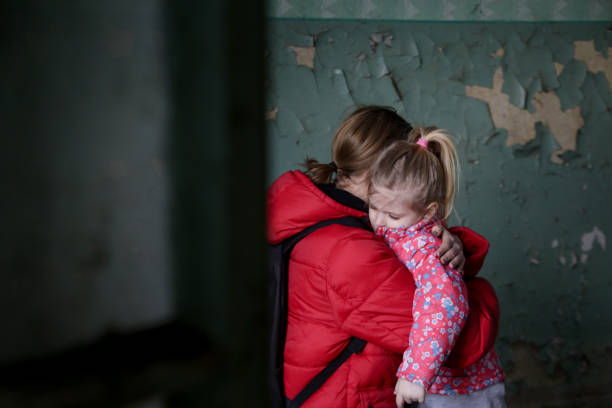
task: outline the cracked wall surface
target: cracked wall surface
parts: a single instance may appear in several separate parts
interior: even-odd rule
[[[450,130],[455,136],[462,164],[462,181],[451,225],[463,224],[475,229],[491,241],[491,249],[482,274],[495,285],[503,309],[498,347],[507,372],[510,391],[517,395],[520,389],[561,385],[571,387],[598,382],[612,383],[612,375],[601,368],[601,359],[611,351],[612,339],[610,252],[605,243],[612,230],[612,217],[609,210],[612,193],[612,127],[610,73],[612,34],[607,23],[512,24],[387,22],[311,21],[270,20],[267,46],[266,117],[268,126],[269,180],[289,169],[297,168],[307,155],[327,162],[330,158],[330,142],[336,127],[355,104],[379,104],[391,106],[414,125],[436,125]],[[308,64],[299,62],[300,49],[308,49]],[[536,364],[538,373],[528,371]]]
[[[524,145],[536,138],[536,124],[540,122],[547,127],[560,147],[551,154],[551,161],[558,163],[563,163],[562,155],[568,151],[576,149],[576,142],[578,131],[585,124],[580,112],[580,108],[576,106],[565,110],[561,110],[561,102],[555,92],[538,92],[533,97],[534,112],[512,105],[508,94],[502,91],[502,84],[506,83],[500,65],[495,72],[493,82],[493,88],[466,85],[466,95],[487,102],[494,126],[507,130],[506,145],[510,146],[516,144]],[[519,105],[524,108],[525,90],[520,88],[522,98]]]
[[[405,20],[496,21],[579,21],[608,20],[612,19],[612,10],[609,0],[539,0],[535,1],[525,0],[467,0],[463,1],[443,0],[406,0],[400,1],[374,0],[268,0],[268,16],[282,18],[330,19],[335,18],[366,19]]]

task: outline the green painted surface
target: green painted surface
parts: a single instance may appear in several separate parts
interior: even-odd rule
[[[268,0],[268,16],[278,18],[323,19],[407,20],[418,21],[428,20],[437,21],[443,20],[454,21],[599,21],[612,19],[612,2],[608,0],[500,0],[473,0],[463,1],[441,0],[408,0],[400,1],[378,0]]]
[[[326,161],[330,159],[330,141],[338,124],[354,104],[379,104],[392,106],[411,123],[444,127],[454,132],[462,162],[462,180],[452,224],[465,224],[489,238],[492,246],[482,274],[496,286],[503,311],[498,347],[509,375],[509,388],[589,383],[606,377],[596,366],[612,343],[611,292],[610,251],[605,242],[612,232],[612,218],[610,214],[612,130],[612,90],[603,72],[593,73],[574,54],[574,41],[591,41],[605,57],[612,40],[606,24],[484,24],[320,21],[308,22],[270,21],[266,56],[269,67],[266,108],[269,113],[277,108],[276,117],[268,122],[268,145],[271,162],[269,181],[285,170],[296,168],[307,155]],[[556,93],[565,109],[579,106],[584,122],[577,136],[577,150],[564,153],[564,164],[554,164],[548,157],[559,147],[549,128],[538,122],[536,138],[524,146],[506,146],[506,130],[494,127],[487,102],[465,96],[467,84],[491,88],[494,71],[501,66],[506,80],[503,88],[514,105],[533,111],[533,93],[542,89]],[[315,45],[314,69],[296,65],[296,55],[289,46],[307,47]],[[529,364],[520,351],[525,349],[544,374],[542,378],[526,371]],[[566,67],[557,78],[554,62]],[[495,55],[503,47],[504,56]]]

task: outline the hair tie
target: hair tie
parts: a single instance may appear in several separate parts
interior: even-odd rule
[[[327,164],[332,167],[334,172],[335,172],[339,169],[338,168],[335,162],[333,161],[331,161],[331,162]]]
[[[419,138],[416,144],[423,147],[423,148],[427,149],[428,145],[428,141],[427,140],[423,138]]]

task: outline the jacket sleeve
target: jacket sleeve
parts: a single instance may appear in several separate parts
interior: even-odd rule
[[[459,372],[473,364],[489,352],[493,347],[497,337],[500,313],[498,300],[494,288],[486,279],[475,277],[482,267],[489,248],[489,242],[482,236],[467,227],[453,227],[448,230],[459,237],[463,242],[466,261],[464,268],[464,276],[467,286],[469,307],[470,311],[465,325],[445,365],[450,368]]]
[[[410,273],[396,257],[391,249],[380,239],[373,234],[359,231],[346,236],[337,242],[327,266],[327,293],[333,315],[341,329],[352,335],[363,339],[400,354],[408,347],[412,321],[412,305],[415,288],[414,281]]]
[[[433,238],[423,235],[415,239],[396,239],[390,245],[403,261],[415,266],[410,268],[417,285],[413,306],[413,325],[410,340],[410,347],[404,352],[403,361],[398,370],[397,375],[428,390],[454,345],[465,323],[468,311],[467,293],[461,274],[452,268],[442,265],[435,253],[437,247]]]
[[[382,239],[370,232],[356,231],[347,235],[336,243],[326,269],[326,289],[333,315],[340,328],[350,334],[400,354],[409,346],[409,339],[413,321],[412,316],[412,308],[413,298],[416,287],[412,276]],[[452,362],[451,368],[459,370],[464,368],[481,358],[484,352],[490,349],[495,339],[499,310],[490,305],[472,306],[471,297],[481,297],[482,289],[473,287],[476,282],[470,279],[467,284],[470,309],[467,321],[449,357]],[[496,300],[494,292],[490,290],[492,301]],[[475,278],[479,283],[482,279]]]
[[[466,259],[464,267],[464,276],[467,278],[474,277],[482,267],[489,248],[489,243],[486,238],[466,227],[459,226],[450,228],[449,231],[456,236],[462,241],[464,249],[464,254]]]

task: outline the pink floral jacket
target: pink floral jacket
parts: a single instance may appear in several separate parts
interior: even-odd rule
[[[427,218],[409,227],[393,228],[379,227],[375,233],[381,236],[411,272],[417,288],[414,295],[413,312],[413,326],[410,334],[409,347],[404,353],[403,361],[398,370],[397,376],[424,387],[428,393],[451,395],[464,394],[479,390],[503,380],[503,373],[498,357],[494,350],[486,354],[483,358],[459,373],[443,366],[465,323],[468,313],[467,291],[461,272],[441,263],[436,253],[441,241],[431,233],[432,227],[440,223],[438,219]]]

